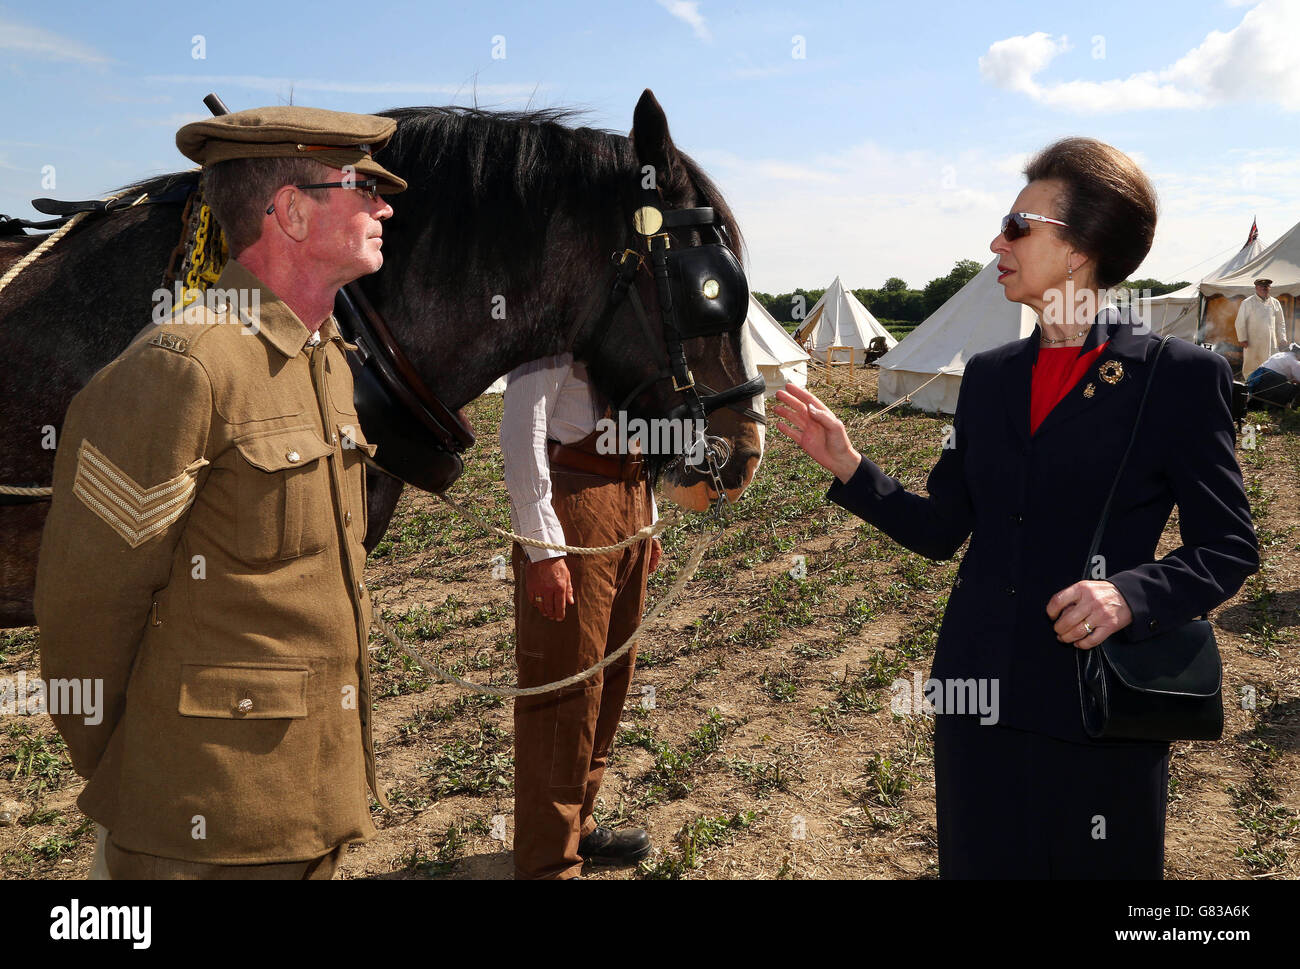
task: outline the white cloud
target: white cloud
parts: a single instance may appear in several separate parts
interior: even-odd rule
[[[1045,105],[1086,114],[1132,110],[1163,110],[1198,108],[1239,101],[1269,101],[1288,111],[1300,111],[1300,72],[1296,69],[1289,39],[1300,34],[1300,4],[1293,0],[1264,0],[1246,12],[1240,24],[1228,32],[1211,31],[1198,46],[1162,70],[1137,72],[1124,79],[1043,83],[1036,79],[1056,57],[1070,49],[1066,37],[1058,40],[1043,32],[996,41],[979,61],[982,77],[1001,88],[1021,93]]]
[[[1025,183],[1021,172],[1027,156],[972,149],[953,153],[896,150],[868,140],[834,152],[752,159],[725,152],[700,152],[697,156],[731,203],[747,242],[751,287],[762,292],[779,292],[824,286],[838,273],[850,287],[878,286],[889,276],[899,276],[916,288],[948,272],[959,258],[987,262],[1000,218]],[[1157,189],[1161,207],[1153,252],[1134,275],[1168,280],[1197,278],[1222,262],[1243,243],[1255,215],[1266,243],[1293,227],[1300,211],[1300,158],[1286,149],[1232,149],[1168,169],[1150,160],[1141,161]]]
[[[1048,66],[1053,58],[1071,49],[1066,37],[1057,41],[1044,31],[1025,36],[1015,36],[993,43],[986,54],[979,59],[979,67],[982,75],[997,86],[1033,96],[1040,88],[1032,78]]]
[[[711,32],[703,16],[700,12],[698,0],[657,0],[658,4],[673,16],[691,26],[697,38],[707,42],[712,40]]]
[[[19,54],[45,60],[72,61],[88,64],[108,63],[109,58],[87,45],[41,28],[27,26],[8,20],[0,20],[0,49],[14,51]]]
[[[202,75],[172,74],[146,76],[144,80],[157,83],[242,87],[280,94],[291,91],[323,91],[337,93],[382,94],[407,93],[455,96],[468,94],[506,100],[526,99],[547,88],[544,84],[480,84],[469,86],[459,83],[396,82],[349,82],[253,75]]]
[[[850,287],[877,286],[896,274],[916,288],[949,271],[956,260],[970,257],[985,262],[999,219],[1024,183],[1018,166],[974,150],[945,155],[929,151],[896,151],[868,140],[839,151],[789,158],[748,159],[722,152],[701,152],[697,157],[723,189],[747,240],[751,286],[763,292],[785,292],[797,287],[823,287],[838,273]]]

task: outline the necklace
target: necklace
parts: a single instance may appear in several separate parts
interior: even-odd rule
[[[1082,337],[1088,332],[1086,328],[1075,335],[1058,339],[1049,339],[1044,336],[1039,338],[1043,345],[1051,345],[1069,343]]]

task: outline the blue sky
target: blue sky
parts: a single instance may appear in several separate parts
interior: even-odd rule
[[[177,126],[207,115],[200,98],[215,89],[233,109],[289,102],[353,111],[477,101],[484,107],[577,106],[591,124],[626,132],[639,91],[650,86],[665,107],[677,144],[702,162],[734,205],[749,243],[751,285],[768,292],[825,286],[838,273],[849,286],[876,286],[895,274],[917,287],[963,258],[985,260],[996,225],[1023,183],[1018,171],[1031,152],[1066,134],[1098,136],[1135,156],[1154,179],[1163,205],[1156,245],[1138,275],[1190,279],[1215,267],[1242,243],[1254,215],[1266,244],[1300,221],[1300,65],[1296,61],[1300,0],[1224,0],[960,3],[693,2],[423,3],[282,5],[241,0],[219,4],[17,4],[0,0],[0,212],[28,216],[33,196],[92,197],[147,174],[189,167],[173,146]],[[56,188],[41,187],[52,165]]]

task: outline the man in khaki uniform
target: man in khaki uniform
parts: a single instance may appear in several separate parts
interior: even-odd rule
[[[113,878],[329,878],[345,845],[374,835],[367,788],[386,807],[374,773],[367,644],[371,609],[362,583],[366,522],[363,452],[373,453],[358,427],[352,380],[331,311],[339,286],[381,267],[381,222],[393,213],[381,196],[407,187],[369,157],[396,130],[393,120],[297,107],[250,110],[184,126],[176,136],[179,150],[204,166],[203,192],[229,239],[232,258],[208,299],[147,328],[73,399],[59,437],[51,512],[43,535],[35,598],[44,678],[101,679],[104,699],[101,723],[65,711],[54,717],[78,772],[89,779],[77,805],[101,826],[102,858]]]
[[[1235,321],[1236,334],[1243,351],[1242,377],[1247,378],[1272,355],[1288,345],[1285,329],[1284,317],[1280,302],[1270,296],[1271,279],[1262,278],[1254,280],[1255,294],[1246,297],[1240,306]]]

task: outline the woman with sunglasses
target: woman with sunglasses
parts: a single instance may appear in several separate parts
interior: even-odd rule
[[[1105,292],[1135,271],[1150,249],[1156,221],[1156,197],[1149,180],[1124,153],[1092,139],[1070,138],[1047,147],[1024,170],[1028,181],[991,244],[1007,299],[1030,306],[1041,320],[1029,337],[974,355],[965,365],[953,428],[922,495],[912,493],[852,447],[842,423],[813,395],[791,384],[776,396],[780,430],[837,477],[827,496],[919,554],[946,560],[971,538],[948,602],[931,673],[935,710],[935,765],[940,874],[946,878],[1162,878],[1169,743],[1092,741],[1083,728],[1075,655],[1113,636],[1136,645],[1222,604],[1258,566],[1257,544],[1234,450],[1230,370],[1224,359],[1185,341],[1173,340],[1162,351],[1134,445],[1115,493],[1099,554],[1087,564],[1091,540],[1127,445],[1159,341],[1138,318],[1105,303]],[[1155,548],[1176,503],[1183,545],[1157,559]],[[972,709],[973,696],[995,701]]]

